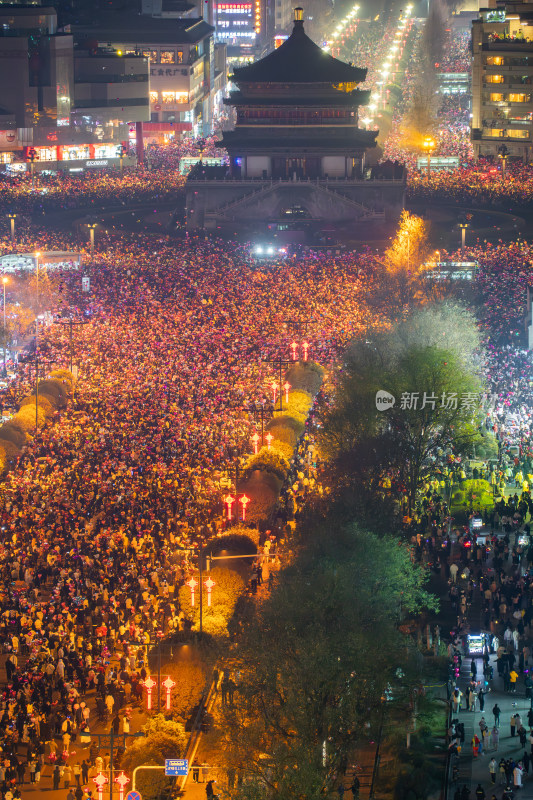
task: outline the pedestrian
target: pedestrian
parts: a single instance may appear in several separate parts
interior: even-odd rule
[[[59,765],[56,764],[53,771],[53,789],[57,791],[60,787],[60,779],[61,775]]]
[[[496,760],[493,756],[489,762],[488,768],[491,781],[492,785],[496,783],[497,764]]]
[[[485,696],[485,692],[482,686],[479,688],[477,695],[479,703],[479,708],[482,713],[484,710]]]
[[[480,783],[478,783],[478,784],[475,791],[476,800],[485,800],[486,795],[484,790]]]
[[[519,763],[514,767],[513,774],[513,784],[515,789],[518,790],[522,788],[522,769]]]
[[[199,778],[200,766],[197,760],[195,760],[192,765],[192,779],[194,783],[198,783],[199,782]]]
[[[497,703],[494,706],[492,711],[494,716],[494,725],[498,728],[499,728],[500,722],[500,718],[501,710]]]
[[[498,765],[499,776],[499,780],[500,784],[504,785],[507,783],[506,776],[506,762],[504,758],[501,758]]]
[[[475,733],[472,739],[472,743],[471,741],[472,746],[473,758],[477,758],[479,751],[480,741],[477,735]]]
[[[499,741],[499,730],[500,729],[495,726],[494,726],[491,732],[491,744],[492,750],[496,752],[498,751]]]
[[[511,737],[514,737],[516,732],[516,722],[515,715],[514,713],[511,717],[510,722],[510,733]]]
[[[207,800],[213,800],[214,795],[214,791],[213,784],[217,782],[216,781],[212,779],[212,780],[208,781],[205,788],[206,796]]]

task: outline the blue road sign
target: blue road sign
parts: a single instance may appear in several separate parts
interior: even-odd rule
[[[165,759],[165,776],[186,776],[188,773],[188,759]]]
[[[135,790],[136,791],[129,791],[126,796],[126,800],[142,800],[142,796],[141,793]]]

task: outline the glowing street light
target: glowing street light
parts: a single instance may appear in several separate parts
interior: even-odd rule
[[[168,676],[164,682],[162,682],[162,686],[166,689],[166,702],[165,707],[168,712],[170,710],[171,696],[171,691],[177,684]]]
[[[433,138],[429,135],[425,137],[422,145],[423,149],[427,152],[427,176],[429,181],[430,177],[431,165],[431,154],[435,148],[436,144]]]
[[[242,520],[244,523],[245,519],[246,511],[246,507],[250,501],[250,497],[249,499],[244,493],[239,499],[239,503],[242,507]]]
[[[461,230],[461,251],[464,252],[465,248],[465,244],[466,230],[468,226],[469,228],[469,223],[467,222],[458,223]]]
[[[307,362],[308,358],[308,352],[309,346],[308,342],[304,341],[302,344],[302,346],[304,353],[304,361]]]
[[[271,445],[274,438],[272,434],[270,432],[265,435],[265,439],[267,443],[267,450],[269,450],[271,449]]]
[[[14,213],[10,213],[7,215],[10,221],[10,229],[11,243],[14,244],[15,242],[15,220],[18,214]]]
[[[216,585],[214,581],[213,581],[210,576],[204,583],[206,587],[207,591],[207,597],[208,605],[210,608],[211,604],[211,593],[214,586]]]
[[[119,800],[124,800],[124,789],[126,785],[130,780],[128,776],[122,771],[114,780],[119,786]]]
[[[298,344],[297,342],[293,341],[290,346],[291,347],[292,355],[293,360],[297,360],[297,356]]]
[[[157,682],[152,679],[149,675],[144,682],[144,686],[147,690],[147,710],[152,710],[152,693],[153,689],[157,686]]]
[[[235,501],[235,498],[229,494],[223,498],[225,504],[227,508],[227,519],[231,521],[232,513],[232,506]]]
[[[257,432],[255,432],[251,439],[253,443],[254,447],[254,454],[258,454],[258,444],[261,438]]]
[[[285,391],[285,401],[288,405],[289,399],[289,390],[291,389],[291,385],[287,382],[285,382],[283,386],[283,387]]]

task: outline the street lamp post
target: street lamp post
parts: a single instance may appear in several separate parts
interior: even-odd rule
[[[465,244],[466,230],[469,225],[470,224],[465,222],[463,223],[459,223],[459,227],[461,228],[461,249],[462,253],[464,252],[465,248]]]
[[[6,320],[6,286],[8,279],[5,275],[2,279],[3,289],[3,338],[4,344],[3,348],[4,352],[3,363],[3,372],[4,378],[7,374],[6,363],[6,341],[7,337]]]
[[[435,142],[431,136],[426,136],[424,140],[422,145],[424,149],[427,153],[427,173],[428,181],[430,180],[431,168],[431,154],[435,147]]]
[[[176,547],[176,550],[193,552],[198,554],[199,575],[200,597],[199,614],[200,612],[200,634],[203,634],[203,593],[202,589],[203,573],[203,543],[200,538],[199,546],[198,548],[194,547]]]
[[[10,220],[10,229],[11,243],[15,245],[15,221],[17,214],[15,213],[10,213],[7,215]]]
[[[279,402],[279,411],[283,411],[283,369],[288,367],[289,365],[293,363],[291,360],[279,358],[274,359],[263,359],[264,362],[272,364],[273,367],[278,370]]]
[[[40,260],[41,252],[36,250],[35,255],[36,277],[36,309],[38,314],[39,308],[39,274]]]
[[[90,249],[91,259],[95,258],[94,257],[95,232],[96,226],[97,228],[97,223],[88,223],[87,226],[89,228],[90,236]]]
[[[117,146],[117,156],[119,157],[120,161],[120,171],[121,177],[123,174],[123,160],[126,154],[126,150],[125,145],[121,144]]]
[[[261,420],[261,444],[264,445],[264,426],[265,418],[269,418],[273,415],[274,409],[273,403],[265,402],[255,402],[250,405],[249,410],[253,415],[255,420]]]
[[[74,320],[71,315],[68,320],[57,320],[55,324],[65,325],[69,327],[69,349],[70,355],[69,359],[70,365],[70,371],[73,372],[73,326],[79,326],[88,324],[88,320]]]
[[[506,165],[507,157],[509,156],[510,152],[506,144],[502,143],[498,148],[498,156],[502,162],[502,181],[505,181],[506,175]]]

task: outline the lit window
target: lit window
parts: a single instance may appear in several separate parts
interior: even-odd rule
[[[176,94],[175,92],[163,91],[162,94],[162,100],[163,104],[171,104],[176,102]]]
[[[160,58],[160,64],[175,64],[175,51],[165,50],[167,51],[161,51]]]
[[[494,56],[492,57],[488,57],[486,62],[488,65],[497,66],[502,66],[504,63],[504,58],[502,57],[498,57]]]
[[[488,129],[487,134],[487,136],[492,137],[496,137],[500,138],[503,137],[503,130],[497,129]]]
[[[150,101],[153,105],[154,104],[158,102],[158,92],[156,91],[150,91]]]
[[[178,51],[177,54],[177,58],[176,63],[181,64],[183,63],[183,51]]]
[[[486,82],[488,83],[499,84],[504,82],[504,77],[501,75],[487,75],[486,78]]]
[[[188,93],[186,92],[177,92],[176,95],[176,102],[181,104],[185,104],[188,103]]]
[[[142,55],[147,58],[153,63],[157,63],[157,50],[142,50]]]
[[[510,93],[508,96],[508,102],[515,102],[520,103],[529,102],[530,96],[522,93]]]
[[[529,134],[528,130],[509,129],[507,133],[508,137],[513,138],[521,139],[525,139],[529,138]]]
[[[503,101],[503,94],[501,93],[491,93],[490,96],[490,100],[493,102],[499,102]]]

